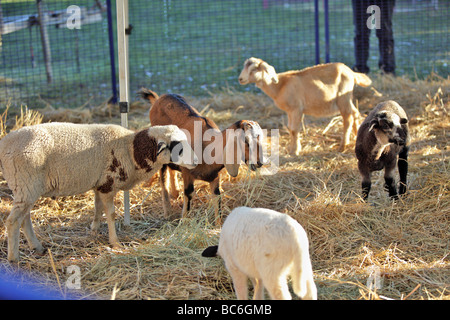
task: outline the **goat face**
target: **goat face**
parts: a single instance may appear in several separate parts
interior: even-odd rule
[[[378,141],[383,145],[390,144],[394,144],[400,146],[404,146],[408,141],[408,126],[407,128],[408,118],[400,118],[400,116],[394,113],[388,112],[381,112],[376,114],[374,118],[371,122],[369,131],[375,130],[374,131]]]
[[[266,162],[263,155],[262,140],[263,142],[263,134],[262,130],[257,122],[251,121],[243,121],[244,139],[244,145],[243,150],[245,162],[249,167],[252,171],[256,171],[256,169],[261,167]]]
[[[278,83],[278,77],[274,68],[262,60],[257,58],[251,57],[245,61],[243,70],[241,72],[238,79],[241,85],[245,85],[249,83],[257,83],[263,81],[268,85],[274,83]]]
[[[266,163],[263,154],[262,142],[264,137],[262,129],[256,121],[242,120],[234,124],[234,128],[230,129],[227,129],[227,141],[224,150],[224,164],[229,174],[234,177],[238,175],[239,168],[241,161],[245,162],[252,171],[254,171]]]

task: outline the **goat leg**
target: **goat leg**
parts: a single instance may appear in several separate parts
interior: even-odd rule
[[[302,147],[299,138],[299,130],[303,117],[303,113],[299,112],[290,112],[292,113],[288,113],[288,128],[290,136],[290,140],[289,153],[292,155],[297,156],[300,154]]]
[[[358,168],[360,172],[362,179],[361,188],[362,186],[362,199],[366,202],[367,202],[369,193],[371,189],[371,172],[365,167],[367,166],[360,161],[358,163]]]
[[[215,214],[215,224],[218,226],[222,224],[221,204],[220,181],[218,177],[217,178],[213,180],[210,184],[210,188],[211,192],[212,193],[214,198]]]
[[[398,169],[400,178],[399,191],[400,196],[406,192],[407,184],[408,163],[407,159],[408,157],[409,149],[410,148],[405,146],[402,151],[399,155],[398,162]]]
[[[362,185],[362,197],[365,202],[367,202],[369,193],[370,193],[371,187],[371,183],[370,179],[368,180],[364,180],[363,178]]]
[[[184,189],[184,200],[182,212],[182,217],[184,218],[190,210],[191,204],[192,194],[194,191],[194,185],[193,183],[189,183]]]
[[[389,194],[389,198],[390,197],[395,200],[399,199],[398,198],[398,195],[394,177],[393,172],[394,174],[394,172],[393,168],[386,167],[385,169],[385,173],[384,177],[385,181],[385,187]]]

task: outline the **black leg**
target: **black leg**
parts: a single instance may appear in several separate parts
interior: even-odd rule
[[[368,196],[371,189],[371,173],[370,171],[365,164],[359,161],[358,164],[358,168],[362,178],[362,185],[361,183],[362,189],[362,197],[365,202],[367,202]]]
[[[398,162],[398,169],[400,177],[399,194],[401,195],[405,193],[406,192],[407,184],[408,163],[407,158],[408,160],[409,147],[404,147],[402,151],[399,155]]]
[[[187,201],[186,206],[186,211],[189,211],[190,209],[190,205],[192,197],[192,193],[194,192],[194,185],[192,182],[190,185],[189,183],[185,189],[184,188],[185,201]]]
[[[363,179],[362,186],[362,196],[363,200],[367,202],[369,193],[371,189],[371,181],[364,181]]]
[[[394,199],[398,199],[397,189],[395,184],[395,180],[394,178],[389,176],[385,176],[385,188],[386,188],[388,192],[390,197]]]

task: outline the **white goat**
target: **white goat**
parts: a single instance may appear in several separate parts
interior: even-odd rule
[[[233,210],[226,219],[223,225],[218,246],[207,247],[201,255],[211,257],[218,254],[223,258],[227,269],[232,277],[237,299],[241,300],[248,298],[247,280],[249,276],[254,286],[254,300],[264,299],[264,286],[272,299],[291,299],[286,280],[289,274],[292,278],[294,292],[302,299],[317,299],[317,290],[313,278],[313,273],[309,255],[309,245],[306,233],[299,223],[289,216],[269,209],[240,207]]]
[[[86,125],[66,123],[47,123],[22,128],[9,134],[0,141],[0,167],[14,196],[13,207],[6,223],[8,238],[8,260],[17,261],[19,257],[19,227],[23,224],[24,233],[32,249],[41,254],[45,250],[34,234],[29,212],[40,196],[50,197],[80,194],[92,189],[95,193],[95,214],[91,229],[97,232],[103,208],[107,218],[110,244],[116,247],[119,245],[114,222],[114,196],[118,191],[131,189],[137,183],[148,179],[165,164],[172,162],[191,168],[195,167],[197,160],[187,141],[186,135],[175,126],[156,126],[135,133],[118,125]]]
[[[286,112],[288,116],[288,127],[291,140],[289,150],[291,154],[298,155],[301,150],[301,144],[298,136],[303,114],[319,117],[331,116],[339,112],[342,116],[344,125],[344,132],[339,150],[343,152],[349,143],[351,131],[357,134],[359,113],[352,101],[353,89],[355,84],[365,87],[371,84],[370,78],[364,74],[355,72],[342,63],[331,63],[314,66],[298,71],[289,71],[277,74],[272,66],[260,59],[252,57],[245,61],[244,67],[239,76],[239,84],[244,85],[253,83],[272,99],[278,108]]]

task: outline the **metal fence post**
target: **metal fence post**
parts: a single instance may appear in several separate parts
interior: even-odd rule
[[[329,9],[328,0],[324,0],[324,21],[325,41],[325,61],[326,63],[330,62],[329,40]]]
[[[128,42],[126,29],[128,28],[128,0],[116,0],[117,18],[118,48],[119,76],[119,88],[120,100],[119,105],[121,116],[121,125],[127,128],[128,127],[129,95],[129,76],[128,53]],[[130,226],[130,207],[129,192],[124,190],[124,226]]]
[[[108,32],[109,52],[110,56],[111,78],[112,92],[113,96],[110,103],[115,104],[117,103],[117,90],[115,60],[115,53],[113,33],[112,9],[111,4],[111,0],[106,0],[107,10]]]
[[[314,0],[314,11],[315,31],[315,54],[316,64],[319,64],[320,62],[320,44],[319,19],[319,0]]]

